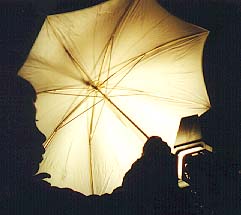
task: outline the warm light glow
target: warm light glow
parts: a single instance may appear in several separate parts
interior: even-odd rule
[[[180,121],[182,117],[193,115],[200,115],[209,109],[210,105],[202,73],[202,50],[209,31],[182,21],[171,15],[154,0],[111,0],[102,4],[82,10],[73,12],[48,16],[25,63],[18,74],[32,83],[38,94],[38,99],[36,104],[39,129],[47,136],[45,156],[39,171],[51,173],[49,181],[53,186],[68,187],[86,194],[100,194],[112,192],[116,187],[121,185],[125,173],[130,169],[133,162],[140,157],[142,148],[148,137],[156,135],[161,137],[173,149]]]

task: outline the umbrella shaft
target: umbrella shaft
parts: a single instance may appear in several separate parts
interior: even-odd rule
[[[148,139],[149,137],[145,132],[130,119],[115,103],[113,103],[113,101],[108,98],[108,96],[103,93],[98,87],[99,86],[92,85],[91,86],[99,92],[104,98],[118,110],[131,124],[136,128]]]

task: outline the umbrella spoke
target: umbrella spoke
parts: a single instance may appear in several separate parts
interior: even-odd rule
[[[119,69],[101,83],[103,84],[108,80],[117,75],[119,75],[120,72],[123,72],[123,69],[127,66],[134,62],[136,63],[124,74],[124,75],[115,86],[116,86],[131,72],[138,63],[143,62],[143,60],[147,60],[158,54],[160,54],[169,51],[175,47],[179,47],[186,43],[200,38],[200,36],[207,34],[204,32],[199,32],[201,33],[197,33],[182,37],[179,38],[160,45],[150,50],[135,57],[112,67],[111,69],[113,69],[123,64],[125,65]]]
[[[147,138],[149,138],[147,134],[136,124],[135,123],[135,122],[130,119],[117,105],[105,94],[97,87],[96,89],[98,90],[98,91],[103,97],[105,99],[119,112],[138,130]]]
[[[95,63],[93,69],[93,71],[92,72],[96,70],[96,68],[99,64],[101,65],[100,68],[98,76],[98,81],[100,78],[100,76],[102,72],[104,63],[107,53],[107,52],[109,48],[110,44],[112,44],[113,38],[113,32],[110,37],[106,43],[103,49],[100,53],[98,58],[95,62],[94,60]],[[96,28],[97,24],[97,22],[95,25]],[[103,60],[102,57],[102,55],[103,56]],[[93,53],[95,53],[94,51]],[[102,59],[102,62],[101,60]]]
[[[94,135],[94,132],[96,128],[97,124],[97,122],[95,126],[93,125],[95,116],[95,110],[96,100],[98,92],[96,91],[93,93],[95,94],[93,98],[93,102],[91,115],[90,126],[89,133],[89,137],[90,141],[91,141]],[[101,112],[98,118],[99,120],[99,118],[101,114]],[[98,123],[98,120],[97,121]]]
[[[200,109],[209,108],[209,106],[204,105],[203,106],[204,102],[195,102],[194,100],[190,99],[190,100],[173,97],[169,96],[170,97],[165,97],[157,95],[155,92],[149,92],[141,90],[128,88],[123,89],[113,88],[109,88],[112,90],[120,90],[127,91],[127,93],[126,94],[122,93],[124,94],[109,95],[109,98],[114,98],[127,97],[140,96],[144,96],[147,98],[151,98],[159,100],[163,102],[170,103],[177,105],[180,104],[180,105],[187,104],[194,105],[198,105],[201,107],[197,107],[194,109]],[[202,108],[201,106],[202,104]],[[201,101],[201,98],[200,99]]]
[[[98,82],[100,79],[102,73],[103,75],[103,69],[105,60],[107,57],[108,50],[110,47],[109,56],[109,60],[107,70],[107,79],[103,82],[107,82],[109,78],[109,74],[111,69],[110,64],[111,66],[111,59],[114,42],[115,37],[117,32],[120,31],[121,31],[121,29],[124,25],[124,24],[127,20],[128,17],[131,12],[135,11],[135,9],[140,2],[140,0],[139,0],[135,2],[130,2],[125,11],[118,21],[110,37],[110,38],[104,48],[101,55],[100,56],[95,65],[94,68],[95,69],[98,64],[99,61],[102,54],[104,55],[101,63],[101,67],[99,71],[98,78]],[[134,7],[131,6],[135,5],[134,6]]]
[[[134,12],[140,2],[140,0],[136,0],[138,1],[131,1],[127,7],[126,11],[125,12],[121,18],[120,18],[118,23],[117,24],[115,29],[112,35],[113,35],[119,30],[120,32],[122,27],[123,28],[125,23],[126,23],[129,16],[131,16],[131,13]]]
[[[99,113],[99,115],[97,119],[93,130],[92,134],[93,136],[97,128],[98,124],[100,120],[101,114],[103,110],[105,104],[105,100],[103,100],[103,104],[101,105],[101,109]]]
[[[98,76],[97,80],[99,81],[101,77],[101,75],[103,71],[104,65],[107,58],[108,61],[107,74],[109,74],[110,70],[111,57],[113,46],[113,37],[111,37],[108,41],[106,46],[105,47],[104,52],[103,56],[104,55],[101,63],[101,67],[100,67]],[[109,49],[111,50],[109,51],[110,53],[107,57],[107,54]]]
[[[141,61],[144,57],[144,55],[140,57],[137,61],[136,63],[135,61],[135,63],[124,75],[114,86],[115,88],[118,84],[119,85],[120,82],[130,73],[139,62],[141,62]]]
[[[66,122],[66,123],[61,125],[58,129],[61,129],[62,128],[77,118],[81,116],[85,113],[90,110],[95,106],[104,100],[102,99],[100,100],[94,104],[87,108],[79,114],[70,120]],[[79,104],[78,107],[80,106]]]
[[[82,115],[94,107],[92,106],[89,107],[79,114],[73,118],[69,121],[64,124],[63,125],[64,120],[61,121],[51,134],[49,138],[48,138],[44,144],[44,147],[47,148],[54,136],[57,132],[60,129],[64,127],[71,122]],[[102,101],[104,100],[101,100],[99,101],[95,104],[93,105],[96,105]],[[80,106],[79,104],[78,107]],[[66,118],[65,119],[66,121]]]
[[[107,70],[108,70],[107,77],[109,77],[110,71],[111,69],[110,69],[110,64],[111,64],[111,54],[112,54],[112,50],[113,50],[113,40],[111,40],[110,55],[109,57],[108,69]],[[108,86],[108,80],[106,81],[106,86]],[[107,78],[108,79],[108,78]]]
[[[86,90],[86,88],[75,87],[73,86],[74,87],[69,86],[65,87],[64,85],[63,87],[55,88],[46,90],[38,91],[37,90],[37,94],[47,93],[52,92],[56,92],[66,90],[72,90],[78,89],[82,90],[80,89]]]
[[[116,72],[110,76],[109,75],[111,68],[110,69],[112,51],[113,49],[113,45],[115,36],[118,30],[121,32],[121,28],[123,27],[129,16],[131,16],[131,13],[134,12],[140,2],[140,0],[138,0],[138,1],[130,3],[127,8],[125,12],[120,18],[116,25],[115,29],[114,30],[111,35],[111,36],[103,50],[104,54],[103,60],[102,61],[101,66],[98,77],[98,82],[102,73],[103,75],[103,65],[106,58],[108,47],[110,46],[109,62],[107,70],[107,78],[101,83],[103,84],[108,81],[111,77],[115,75],[119,72],[121,71],[121,69]],[[133,62],[137,59],[140,58],[144,57],[140,55],[139,55],[130,60],[130,62],[128,63],[129,60],[128,60],[126,65],[124,65],[124,67]],[[150,29],[154,30],[161,22],[167,18],[165,16],[163,19],[158,22],[155,26]],[[143,37],[145,37],[151,31],[147,31],[144,35]],[[97,60],[95,67],[94,67],[95,69],[98,64],[98,61]],[[146,53],[142,54],[145,55]],[[101,53],[100,57],[102,55]],[[124,63],[126,63],[125,61]],[[141,41],[141,38],[140,39]]]
[[[111,64],[111,58],[113,47],[115,36],[118,30],[119,30],[120,33],[122,27],[123,27],[125,22],[127,21],[128,15],[129,15],[133,12],[140,2],[140,0],[138,1],[136,1],[136,5],[134,1],[129,4],[125,12],[120,18],[112,34],[111,35],[111,39],[110,37],[109,43],[111,47],[109,48],[111,49],[110,52],[109,62],[107,70],[107,77],[102,83],[103,85],[106,81],[107,83],[109,79],[116,74],[117,74],[117,72],[109,76],[111,68],[110,66]],[[130,63],[134,62],[138,57],[131,60],[127,65],[123,66],[125,67]],[[100,73],[104,73],[102,71],[102,66],[100,72]],[[131,6],[135,5],[134,6],[134,7]],[[106,51],[105,55],[107,53]],[[105,60],[105,57],[104,58]]]
[[[67,122],[66,122],[73,113],[88,99],[88,96],[86,97],[82,100],[71,110],[69,114],[62,119],[51,134],[49,138],[48,138],[44,144],[45,149],[49,144],[53,138],[57,131],[66,125],[70,122],[74,120],[74,119],[78,117],[76,117]],[[83,113],[87,111],[86,110],[84,111],[83,112]]]
[[[127,7],[125,11],[122,16],[121,16],[117,22],[117,23],[113,31],[110,36],[110,37],[105,46],[96,63],[94,67],[94,71],[96,67],[99,63],[99,59],[100,60],[103,53],[103,58],[101,64],[101,65],[98,76],[98,81],[100,80],[101,76],[102,73],[103,75],[103,69],[105,61],[105,60],[108,56],[107,55],[109,49],[110,49],[109,60],[107,70],[107,77],[109,77],[111,61],[111,58],[113,47],[115,35],[118,30],[119,29],[120,29],[128,16],[128,14],[130,11],[131,7],[134,3],[135,2],[130,2]]]
[[[95,108],[96,97],[93,98],[93,103],[91,114],[90,126],[89,131],[89,153],[90,157],[89,161],[90,169],[90,180],[91,188],[91,192],[94,193],[94,182],[93,173],[92,154],[92,141],[93,135],[92,137],[93,122],[94,118]],[[94,92],[95,96],[97,93],[98,92]]]
[[[79,97],[75,97],[75,98],[72,103],[69,107],[68,110],[67,110],[65,115],[63,115],[62,121],[63,123],[68,116],[67,112],[68,114],[68,112],[71,113],[72,112],[73,114],[73,111],[75,108],[72,110],[71,109],[75,102]],[[87,96],[85,96],[84,100],[80,101],[83,103],[85,99],[86,100],[88,98],[88,94]],[[90,95],[90,92],[89,93]]]
[[[186,43],[189,42],[194,41],[192,40],[199,39],[201,35],[206,35],[206,32],[199,32],[201,33],[197,33],[193,34],[178,38],[175,39],[167,42],[158,46],[157,46],[150,50],[140,55],[137,56],[141,57],[139,56],[145,56],[145,60],[150,58],[151,57],[155,56],[157,54],[163,53],[168,51],[172,49],[173,49],[173,47],[181,46]]]
[[[116,65],[111,68],[112,70],[122,65],[123,63],[123,66],[121,67],[110,76],[106,77],[108,78],[106,79],[100,84],[103,84],[113,77],[117,75],[119,75],[120,72],[123,72],[124,69],[132,63],[139,59],[139,58],[143,56],[141,55],[134,57],[130,59],[128,59],[128,60]],[[107,71],[103,72],[104,73]]]
[[[110,52],[109,57],[110,59],[108,64],[108,68],[107,70],[109,74],[110,69],[111,57],[113,46],[113,41],[116,33],[118,29],[122,26],[124,22],[127,17],[127,16],[130,11],[131,6],[135,3],[134,2],[130,2],[127,6],[126,10],[125,11],[122,15],[117,22],[116,26],[115,27],[110,35],[110,37],[107,42],[100,54],[94,65],[93,70],[94,72],[96,68],[99,64],[101,65],[99,71],[97,80],[100,80],[101,74],[103,73],[103,69],[105,60],[107,58],[107,54],[110,46]],[[88,78],[89,82],[91,80],[90,77]],[[87,77],[89,76],[86,73]],[[96,22],[95,27],[97,24]],[[103,59],[102,57],[103,55]],[[102,58],[102,62],[101,60]],[[76,63],[78,63],[77,61]]]
[[[105,103],[105,100],[102,99],[103,103],[99,112],[96,122],[95,121],[94,119],[96,114],[95,109],[96,104],[98,104],[98,102],[96,102],[96,100],[98,92],[96,90],[95,95],[95,96],[93,100],[92,110],[91,117],[90,125],[89,136],[89,145],[90,163],[90,181],[92,193],[94,193],[94,184],[93,169],[93,165],[92,158],[93,160],[92,153],[92,140],[98,125]],[[94,124],[95,122],[95,126]]]
[[[38,125],[48,138],[44,145],[46,152],[41,171],[49,172],[53,177],[49,180],[54,186],[69,187],[87,195],[109,193],[120,184],[124,174],[140,154],[143,145],[141,141],[152,135],[159,135],[171,146],[174,142],[181,117],[196,114],[200,115],[209,109],[209,101],[204,82],[201,65],[203,47],[208,34],[206,30],[178,19],[159,6],[157,1],[151,0],[117,0],[107,2],[85,10],[49,16],[46,19],[42,29],[31,52],[19,74],[31,82],[36,90],[38,98],[36,106],[40,120]],[[123,160],[123,153],[127,154]]]
[[[125,64],[110,76],[108,75],[106,79],[101,83],[102,85],[106,83],[107,81],[108,83],[108,80],[115,76],[120,74],[120,72],[125,72],[125,71],[124,69],[128,66],[132,64],[130,63],[134,63],[136,61],[138,61],[134,66],[130,69],[129,70],[127,73],[128,73],[132,70],[131,69],[134,68],[135,65],[139,62],[140,59],[137,59],[141,57],[138,57],[140,56],[136,57],[132,59],[128,60],[129,61],[122,63]],[[125,74],[124,76],[126,76]]]
[[[46,93],[50,94],[61,95],[65,96],[69,96],[84,97],[101,97],[97,95],[80,94],[68,93],[53,92],[50,91]]]
[[[57,132],[57,130],[55,129],[44,143],[43,145],[45,149],[48,147],[53,138]]]
[[[62,32],[57,32],[57,30],[51,25],[51,23],[47,17],[47,21],[48,20],[50,26],[52,26],[53,30],[54,33],[56,37],[60,42],[62,45],[62,46],[69,57],[73,63],[84,76],[88,81],[92,81],[90,77],[86,71],[88,70],[84,67],[85,66],[80,64],[80,63],[67,48],[60,37],[59,38],[58,33],[61,34],[61,35],[65,41],[69,41],[65,38],[67,37],[63,34],[60,33]],[[86,79],[82,80],[83,81]]]

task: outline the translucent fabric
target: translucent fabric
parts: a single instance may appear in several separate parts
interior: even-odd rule
[[[49,172],[52,176],[49,182],[53,185],[61,187],[68,187],[86,194],[99,194],[108,193],[121,184],[123,177],[133,163],[141,154],[143,146],[148,137],[155,135],[159,136],[173,148],[181,117],[197,114],[201,115],[209,109],[210,104],[205,85],[202,70],[202,54],[205,41],[208,34],[207,30],[185,22],[171,15],[154,0],[111,0],[93,7],[81,10],[47,17],[26,62],[19,72],[20,75],[31,82],[36,90],[38,98],[36,104],[37,110],[38,126],[48,138],[45,144],[46,152],[38,172]]]

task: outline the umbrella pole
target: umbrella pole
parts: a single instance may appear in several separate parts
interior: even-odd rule
[[[136,128],[148,139],[149,139],[149,136],[137,125],[119,108],[115,103],[112,103],[114,102],[110,100],[107,95],[104,94],[98,87],[99,86],[96,86],[90,83],[90,85],[100,93],[104,98],[118,110],[132,125]]]

